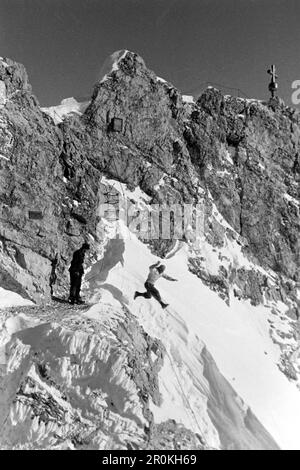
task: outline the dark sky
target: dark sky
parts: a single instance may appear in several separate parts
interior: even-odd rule
[[[0,56],[9,57],[22,63],[26,66],[34,92],[42,105],[58,104],[62,98],[72,96],[85,97],[90,95],[104,60],[114,51],[125,48],[139,53],[151,69],[177,86],[181,91],[197,93],[203,88],[203,83],[207,81],[241,89],[249,97],[266,98],[268,81],[266,70],[271,63],[277,64],[280,77],[280,96],[290,105],[292,81],[300,79],[300,0],[0,0]]]

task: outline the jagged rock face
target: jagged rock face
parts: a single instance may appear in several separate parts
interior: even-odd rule
[[[97,188],[93,194],[93,185],[88,182],[93,176],[93,172],[83,169],[86,183],[81,182],[79,167],[76,182],[72,185],[66,184],[63,178],[65,169],[61,166],[59,157],[63,150],[63,141],[61,132],[47,115],[41,112],[36,99],[32,94],[24,67],[7,59],[0,62],[0,75],[1,91],[5,90],[5,99],[0,107],[0,262],[0,285],[35,300],[45,299],[49,294],[49,280],[52,268],[52,263],[58,252],[60,262],[58,267],[59,277],[62,287],[66,284],[66,268],[73,250],[79,246],[87,232],[95,232],[95,213],[94,206],[97,202]],[[77,207],[81,198],[86,198],[85,219],[80,218]],[[85,190],[88,185],[89,191],[87,198]]]
[[[210,89],[202,95],[190,113],[190,107],[183,103],[180,94],[170,85],[160,82],[155,75],[146,68],[144,62],[135,54],[127,53],[121,59],[116,70],[96,85],[91,103],[84,116],[88,134],[92,137],[88,146],[89,158],[93,165],[134,187],[138,185],[157,202],[194,202],[199,199],[198,188],[203,187],[210,191],[219,210],[228,222],[249,243],[248,251],[256,256],[268,267],[297,281],[299,274],[299,139],[300,131],[298,114],[278,104],[274,109],[268,105],[224,96],[216,90]],[[113,118],[120,118],[123,122],[123,132],[113,132]]]
[[[246,239],[249,245],[249,251],[253,253],[266,265],[275,271],[299,281],[299,134],[299,114],[280,105],[273,109],[265,104],[224,96],[218,90],[210,89],[198,99],[196,110],[192,114],[185,136],[194,164],[198,167],[200,176],[211,192],[218,209],[234,229]]]
[[[153,196],[154,200],[158,200],[166,202],[168,198],[173,201],[192,200],[191,196],[197,194],[191,180],[195,177],[192,167],[189,163],[189,155],[187,150],[183,156],[179,140],[181,131],[182,120],[185,114],[184,108],[180,94],[172,87],[159,82],[154,73],[148,70],[140,57],[132,53],[127,53],[120,60],[116,69],[107,77],[98,83],[95,87],[91,103],[84,115],[87,131],[91,138],[91,146],[89,150],[89,159],[94,166],[126,183],[131,187],[139,186]],[[153,189],[165,175],[169,182],[168,193],[162,187],[159,192]],[[114,118],[122,120],[123,131],[119,132],[114,130]]]
[[[5,89],[8,100],[17,95],[21,93],[31,93],[32,89],[28,81],[28,77],[25,68],[22,64],[17,63],[12,60],[8,58],[0,58],[0,68],[1,80],[3,89]]]

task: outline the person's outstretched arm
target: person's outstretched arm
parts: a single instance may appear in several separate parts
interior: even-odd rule
[[[168,274],[164,274],[161,276],[167,280],[174,282],[178,282],[178,280],[173,278],[172,277],[167,275]]]
[[[152,269],[158,267],[161,263],[159,260],[158,262],[150,266],[149,269]]]

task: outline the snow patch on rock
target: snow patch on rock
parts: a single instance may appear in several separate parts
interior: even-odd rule
[[[0,309],[5,307],[9,307],[25,305],[33,305],[33,303],[27,299],[25,299],[18,294],[2,288],[0,286]]]
[[[88,106],[89,105],[89,101],[82,102],[78,102],[75,98],[71,97],[72,98],[67,98],[62,100],[60,104],[56,106],[48,107],[41,108],[43,112],[51,116],[54,121],[56,125],[62,122],[66,118],[73,113],[78,115],[82,115]]]
[[[110,57],[109,56],[106,60],[103,65],[99,74],[99,79],[100,83],[104,82],[110,78],[110,74],[119,70],[119,65],[120,61],[124,59],[129,51],[127,50],[122,50],[114,52]]]

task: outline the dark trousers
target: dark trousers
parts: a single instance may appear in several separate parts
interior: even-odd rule
[[[52,274],[51,274],[49,283],[50,287],[51,297],[53,297],[54,290],[53,287],[55,284],[57,280],[57,276]]]
[[[154,285],[148,282],[146,282],[145,285],[146,291],[145,293],[141,293],[137,292],[136,294],[136,298],[137,297],[141,296],[147,299],[154,298],[162,305],[163,303],[159,292],[155,287]]]
[[[69,300],[74,302],[75,301],[79,301],[80,299],[80,294],[82,279],[82,274],[77,272],[70,272],[70,293]]]

